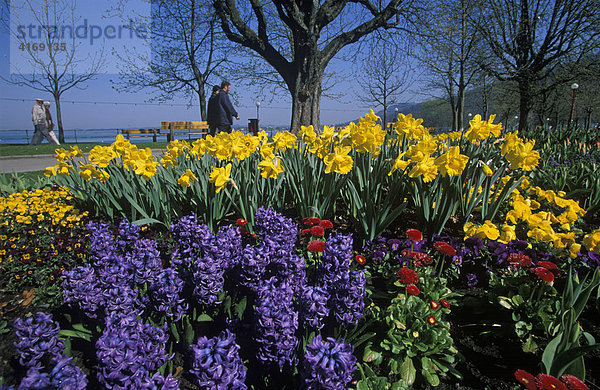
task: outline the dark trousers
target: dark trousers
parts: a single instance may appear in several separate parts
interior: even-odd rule
[[[219,131],[220,132],[225,132],[230,133],[232,129],[231,130],[231,125],[225,124],[221,125],[218,125],[217,128]]]

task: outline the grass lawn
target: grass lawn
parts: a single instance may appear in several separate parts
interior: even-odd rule
[[[77,144],[63,144],[59,146],[50,144],[42,144],[34,146],[32,145],[22,145],[24,144],[14,145],[0,144],[0,156],[20,156],[27,155],[54,154],[55,149],[60,148],[64,148],[68,150],[70,146],[77,145],[83,152],[87,152],[97,145],[107,146],[110,144],[104,143],[99,144],[93,143],[79,143]],[[167,142],[146,142],[142,143],[134,143],[139,148],[164,149],[166,148]]]

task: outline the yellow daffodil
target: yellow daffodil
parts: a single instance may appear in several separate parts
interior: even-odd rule
[[[495,115],[491,115],[488,121],[482,121],[480,116],[478,113],[470,122],[470,127],[465,134],[465,136],[469,141],[474,142],[479,140],[483,140],[487,138],[491,135],[498,137],[501,131],[502,123],[494,125],[493,122],[495,118]]]
[[[189,187],[193,182],[197,181],[197,179],[190,169],[187,169],[185,173],[182,174],[179,178],[177,182],[180,186],[185,187]]]
[[[352,157],[347,154],[351,151],[351,147],[344,147],[336,146],[333,153],[329,153],[323,160],[326,165],[325,173],[336,172],[342,174],[347,174],[351,170],[353,166],[353,162]]]
[[[210,177],[209,181],[215,184],[216,189],[216,193],[219,193],[227,184],[231,179],[230,177],[232,164],[228,163],[225,167],[214,167],[211,173],[210,172]]]
[[[403,152],[396,158],[394,164],[392,168],[388,174],[388,176],[392,175],[396,170],[400,170],[403,171],[410,165],[411,161],[412,160],[404,160],[402,159],[405,154],[405,152]]]
[[[298,133],[298,137],[301,138],[304,143],[308,145],[312,144],[317,138],[317,135],[312,125],[308,125],[310,126],[301,126],[301,130]]]
[[[428,182],[434,180],[438,173],[438,169],[435,163],[435,159],[431,157],[427,157],[416,164],[409,173],[409,177],[414,178],[421,176],[423,177],[423,182]]]
[[[97,145],[91,149],[89,154],[89,158],[91,162],[99,167],[104,168],[108,166],[111,160],[118,157],[117,153],[110,147]]]
[[[271,178],[276,179],[280,173],[284,171],[284,168],[280,161],[280,157],[276,157],[270,158],[269,157],[259,162],[258,167],[261,171],[261,176],[265,178]]]
[[[422,125],[423,119],[413,119],[412,114],[406,115],[399,113],[397,119],[397,121],[394,125],[395,130],[398,134],[401,139],[405,138],[412,139],[421,139],[427,131]]]
[[[451,176],[456,176],[461,175],[470,157],[460,154],[460,150],[458,146],[453,147],[449,148],[448,152],[435,159],[434,162],[440,172],[444,176],[448,175]]]

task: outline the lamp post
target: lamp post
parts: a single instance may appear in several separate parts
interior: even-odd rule
[[[256,102],[257,114],[257,121],[259,118],[259,108],[261,103],[259,103],[261,102],[257,100]]]
[[[518,115],[515,115],[514,120],[515,118],[515,126],[513,130],[518,128],[519,122],[518,123],[519,117]]]
[[[577,83],[573,83],[571,86],[572,92],[572,101],[570,115],[569,127],[572,127],[574,118],[574,110],[575,102],[576,90],[577,90],[579,86]]]

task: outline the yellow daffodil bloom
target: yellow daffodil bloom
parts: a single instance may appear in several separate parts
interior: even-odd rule
[[[400,170],[403,171],[410,165],[411,161],[412,160],[404,160],[402,159],[405,154],[405,152],[403,152],[396,158],[394,164],[392,168],[388,174],[388,176],[391,176],[396,170]]]
[[[197,179],[190,169],[187,169],[185,173],[182,174],[179,178],[177,182],[180,186],[185,187],[189,187],[193,182],[197,181]]]
[[[117,153],[110,147],[101,146],[97,145],[91,149],[89,154],[89,158],[91,162],[99,167],[104,168],[108,166],[111,160],[118,157]]]
[[[261,171],[261,176],[265,178],[271,178],[276,179],[280,173],[284,171],[284,168],[280,161],[280,157],[279,156],[271,158],[267,158],[259,162],[258,167]]]
[[[225,167],[214,167],[211,173],[210,172],[210,177],[209,181],[215,184],[216,189],[216,193],[219,193],[227,184],[231,179],[230,177],[232,164],[228,163]]]
[[[301,130],[298,133],[298,137],[301,138],[304,143],[308,145],[312,144],[317,138],[317,135],[312,125],[308,125],[310,126],[301,126]]]
[[[482,121],[480,116],[478,113],[470,122],[470,127],[465,134],[465,136],[469,141],[474,142],[479,140],[483,140],[487,138],[491,135],[498,137],[501,131],[502,123],[494,125],[493,122],[495,118],[495,115],[491,115],[488,121]]]
[[[435,163],[435,159],[431,157],[427,157],[423,160],[418,162],[412,169],[409,173],[409,177],[414,178],[421,176],[423,176],[423,182],[428,182],[434,180],[438,173],[438,169]]]
[[[406,115],[399,113],[397,119],[396,123],[394,125],[395,130],[398,134],[400,139],[406,138],[411,139],[421,139],[427,131],[422,125],[423,119],[413,119],[412,114]]]
[[[351,170],[353,166],[353,162],[352,157],[348,155],[351,149],[350,147],[344,147],[336,146],[333,153],[329,153],[323,160],[326,165],[325,173],[337,172],[341,174],[347,174]]]
[[[449,148],[448,152],[437,158],[436,158],[434,162],[440,172],[443,176],[447,175],[452,176],[456,176],[461,175],[470,157],[460,154],[460,150],[458,146],[453,147]]]

